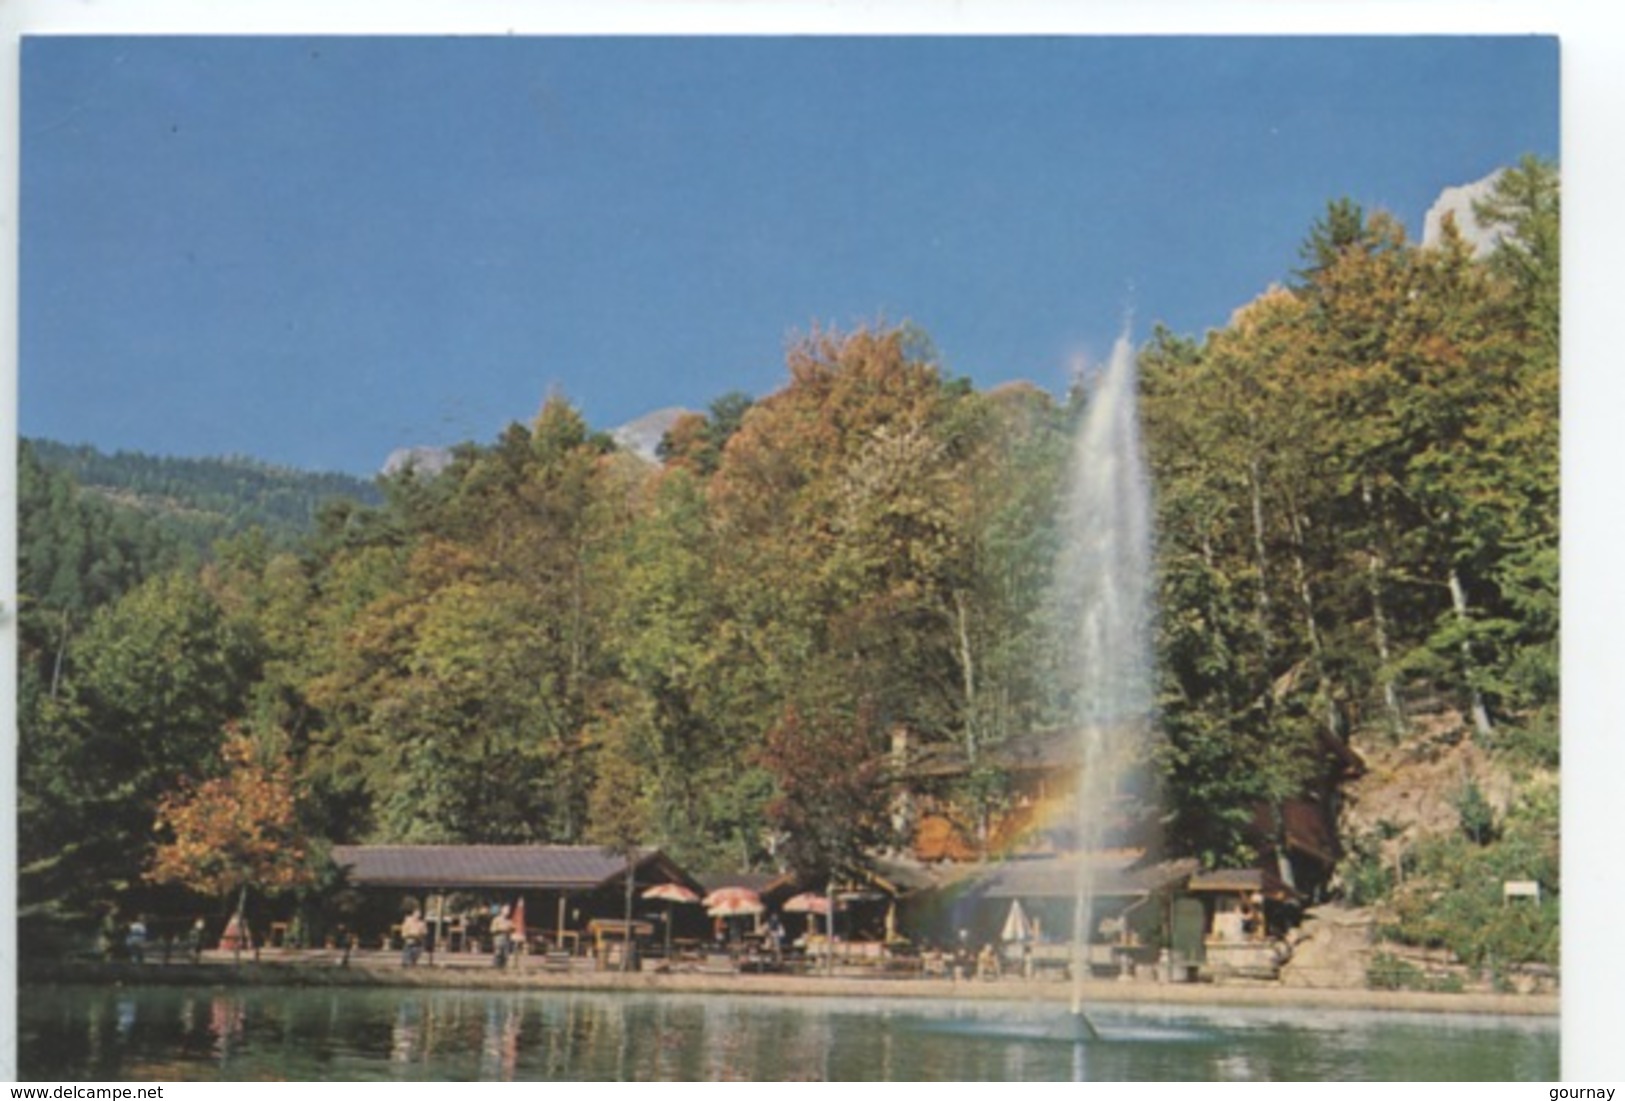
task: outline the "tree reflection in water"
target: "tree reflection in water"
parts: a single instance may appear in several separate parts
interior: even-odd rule
[[[1082,1046],[1048,1039],[1054,1006],[704,996],[378,989],[251,989],[211,992],[154,987],[113,990],[67,987],[29,990],[19,1001],[18,1047],[24,1079],[60,1081],[163,1080],[659,1080],[1213,1080],[1246,1079],[1551,1080],[1559,1071],[1556,1021],[1383,1014],[1124,1009],[1108,1014],[1112,1041]]]

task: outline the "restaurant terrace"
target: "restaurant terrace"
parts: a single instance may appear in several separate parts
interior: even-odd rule
[[[668,910],[645,903],[642,893],[659,884],[675,884],[699,893],[702,885],[658,849],[637,849],[631,856],[592,846],[504,845],[336,845],[332,856],[351,886],[370,899],[368,927],[359,931],[383,940],[399,936],[399,918],[414,907],[424,915],[436,946],[450,952],[489,950],[490,923],[494,909],[508,905],[516,924],[515,937],[532,952],[581,954],[589,943],[600,943],[607,923],[624,922],[629,867],[635,916],[646,921],[669,921]],[[387,930],[373,928],[394,916]]]

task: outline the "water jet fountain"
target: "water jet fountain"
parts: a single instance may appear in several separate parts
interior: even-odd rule
[[[1074,822],[1077,880],[1072,940],[1072,1030],[1078,1040],[1100,1038],[1083,1007],[1083,987],[1088,968],[1094,886],[1091,859],[1105,841],[1107,816],[1135,766],[1152,707],[1151,605],[1152,549],[1150,488],[1140,438],[1134,351],[1126,335],[1118,339],[1109,362],[1096,385],[1074,443],[1061,517],[1062,546],[1053,589],[1066,719],[1079,738],[1080,759]]]

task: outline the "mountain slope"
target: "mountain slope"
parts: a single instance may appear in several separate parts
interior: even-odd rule
[[[70,446],[46,439],[25,440],[42,466],[69,474],[84,491],[105,499],[114,506],[144,513],[177,530],[189,542],[206,544],[213,539],[258,526],[275,540],[292,539],[313,530],[322,504],[338,497],[370,505],[381,503],[382,495],[375,484],[345,474],[309,472],[277,467],[240,457],[197,459],[165,457],[122,451],[109,455],[87,445]]]

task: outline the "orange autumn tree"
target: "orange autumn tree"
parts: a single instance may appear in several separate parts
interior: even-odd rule
[[[199,784],[186,783],[160,799],[154,830],[166,838],[158,847],[147,876],[152,882],[180,884],[202,893],[225,897],[238,893],[237,912],[240,925],[250,887],[273,893],[311,883],[315,878],[309,855],[309,845],[298,820],[292,763],[280,756],[268,761],[250,737],[231,727],[221,750],[224,772]]]

